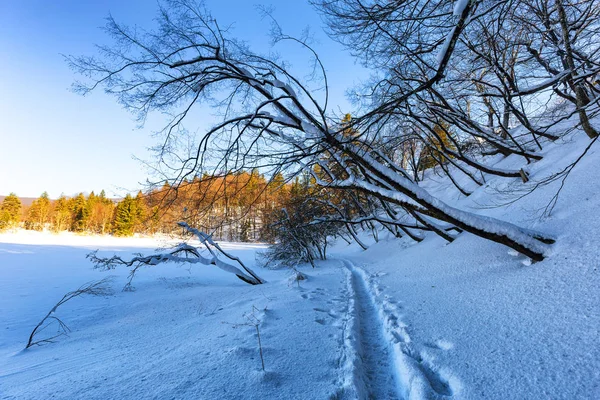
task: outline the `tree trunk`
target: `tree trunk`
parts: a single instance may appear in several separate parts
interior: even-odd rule
[[[589,138],[593,139],[598,136],[598,132],[590,125],[589,119],[585,110],[585,106],[590,102],[589,97],[580,83],[573,82],[574,89],[576,97],[576,104],[582,128]],[[563,35],[563,39],[565,50],[565,60],[567,65],[571,71],[570,73],[571,79],[576,70],[575,62],[574,62],[568,23],[567,16],[561,0],[556,2],[561,28]]]
[[[452,207],[432,196],[425,190],[406,178],[396,173],[386,166],[378,162],[369,155],[351,145],[339,144],[351,158],[365,168],[379,184],[374,184],[355,178],[348,184],[357,189],[384,199],[389,202],[451,224],[458,228],[484,238],[507,246],[529,257],[536,262],[544,259],[548,244],[554,243],[554,239],[543,235],[494,218],[478,215]]]

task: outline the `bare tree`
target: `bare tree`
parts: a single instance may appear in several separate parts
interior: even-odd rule
[[[493,133],[474,120],[465,118],[461,108],[445,98],[450,91],[438,92],[452,85],[444,77],[451,72],[450,59],[457,48],[464,48],[462,37],[469,26],[498,7],[495,2],[459,1],[454,11],[447,1],[425,2],[422,10],[413,2],[377,2],[365,9],[359,0],[323,3],[325,9],[341,22],[345,16],[333,14],[335,3],[354,5],[361,13],[360,26],[347,28],[357,41],[363,31],[368,33],[363,47],[356,50],[367,55],[375,51],[374,62],[382,62],[385,54],[398,54],[387,67],[398,75],[387,76],[370,96],[374,108],[353,120],[352,125],[357,134],[348,137],[342,124],[328,112],[327,95],[313,90],[274,59],[253,53],[244,45],[228,37],[206,10],[190,1],[176,0],[161,8],[158,30],[149,32],[128,29],[110,18],[106,30],[115,40],[114,46],[101,48],[99,57],[70,57],[71,66],[88,79],[77,87],[83,94],[102,86],[143,120],[149,112],[171,110],[173,118],[163,132],[165,140],[159,151],[159,160],[174,172],[174,184],[201,172],[219,173],[258,167],[296,172],[303,170],[311,173],[316,184],[327,188],[358,191],[387,205],[393,211],[386,222],[425,227],[448,240],[455,238],[448,231],[467,232],[508,246],[535,260],[542,260],[553,239],[547,235],[492,218],[479,215],[450,206],[421,188],[407,170],[385,152],[387,141],[398,120],[405,118],[417,124],[425,134],[435,137],[430,124],[447,115],[452,115],[451,123],[470,135],[522,156],[527,160],[537,158],[528,148]],[[216,107],[223,114],[223,120],[207,131],[191,153],[177,153],[173,144],[188,113],[201,103]],[[520,170],[505,171],[486,164],[464,152],[458,137],[449,136],[453,146],[440,146],[445,155],[466,168],[510,178],[521,178]],[[303,41],[295,40],[300,45],[320,65],[319,57]],[[323,80],[326,86],[326,76],[322,67]],[[413,24],[395,23],[405,20]]]
[[[145,266],[154,266],[168,262],[213,265],[225,271],[236,275],[240,280],[253,285],[261,284],[265,282],[260,278],[237,257],[227,252],[217,243],[213,241],[210,235],[191,227],[186,222],[180,222],[179,225],[183,228],[185,232],[192,234],[198,239],[203,247],[196,247],[186,243],[181,243],[175,246],[167,252],[146,256],[140,254],[127,261],[116,255],[109,258],[102,258],[97,256],[97,251],[88,254],[87,257],[93,263],[95,268],[103,270],[111,270],[121,265],[131,268],[130,271],[128,281],[123,290],[128,291],[133,289],[131,283],[139,269]],[[239,267],[236,266],[219,258],[219,254],[233,262],[237,263]],[[207,252],[208,256],[203,256],[203,249]]]
[[[376,65],[380,73],[370,90],[361,96],[372,110],[362,117],[363,126],[383,120],[387,126],[392,115],[417,124],[425,132],[441,119],[460,133],[453,141],[460,141],[467,137],[475,138],[489,147],[485,154],[520,155],[528,163],[541,159],[542,139],[555,140],[563,133],[550,132],[555,125],[574,113],[579,115],[581,129],[593,138],[597,131],[592,125],[590,113],[597,114],[597,84],[599,55],[598,48],[598,3],[593,0],[579,2],[514,0],[490,1],[457,1],[453,10],[448,2],[438,1],[397,2],[349,0],[314,0],[327,19],[331,35],[345,45],[367,65]],[[516,178],[524,174],[519,169],[508,171],[496,169],[460,151],[460,145],[454,149],[440,149],[459,163],[489,174]],[[569,101],[574,105],[569,112],[540,125],[534,122],[539,115],[546,115],[561,100]],[[527,132],[516,137],[510,130],[512,118]],[[471,11],[464,23],[453,26],[452,18]],[[450,56],[457,61],[443,63]],[[462,30],[452,47],[458,29]]]

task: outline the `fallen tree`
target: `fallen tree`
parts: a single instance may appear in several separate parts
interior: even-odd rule
[[[128,261],[116,255],[108,258],[97,257],[97,251],[88,254],[87,258],[94,264],[94,268],[105,270],[112,270],[119,266],[124,266],[130,268],[127,284],[123,290],[128,291],[133,289],[131,283],[140,268],[154,266],[164,263],[180,263],[212,265],[235,275],[241,280],[252,285],[261,284],[265,282],[249,268],[237,257],[227,252],[207,234],[191,227],[185,222],[178,223],[186,232],[194,235],[199,241],[202,246],[193,246],[187,243],[180,243],[165,252],[146,256],[139,254]],[[219,254],[230,261],[236,262],[238,266],[220,259]],[[202,255],[206,252],[207,256]]]

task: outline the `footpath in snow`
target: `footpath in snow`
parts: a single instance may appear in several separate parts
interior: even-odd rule
[[[351,306],[352,333],[348,337],[349,352],[354,352],[355,359],[353,375],[358,398],[381,399],[424,399],[449,397],[459,390],[460,384],[457,379],[435,363],[435,359],[426,352],[415,349],[408,332],[408,327],[400,318],[401,310],[396,301],[381,293],[376,277],[369,277],[365,271],[347,259],[340,259],[347,272],[349,299]],[[431,347],[448,351],[449,346],[445,346],[443,340]]]
[[[344,261],[349,273],[350,284],[354,298],[355,309],[353,317],[356,321],[354,348],[358,356],[361,381],[359,386],[362,397],[395,399],[400,398],[398,391],[397,373],[394,363],[391,346],[384,333],[384,326],[363,277],[349,261]]]
[[[462,232],[452,244],[430,234],[420,243],[384,236],[365,252],[355,247],[337,247],[337,256],[350,260],[368,275],[365,280],[378,300],[376,304],[386,326],[385,335],[393,334],[396,322],[400,328],[398,342],[393,347],[401,388],[407,389],[424,376],[427,382],[421,387],[431,388],[434,393],[422,393],[426,397],[442,396],[470,399],[600,399],[600,253],[596,239],[600,234],[600,175],[597,167],[600,162],[600,148],[596,142],[569,175],[558,197],[554,197],[563,183],[560,178],[529,193],[537,183],[565,168],[581,155],[590,142],[582,132],[577,132],[545,146],[542,160],[526,166],[531,180],[527,185],[517,181],[488,177],[485,185],[480,188],[469,186],[469,180],[456,174],[458,183],[473,190],[473,194],[465,198],[449,183],[440,183],[435,175],[427,176],[421,185],[453,206],[504,220],[551,235],[557,239],[546,259],[536,263],[499,245]],[[496,168],[513,168],[523,162],[514,157],[497,157]],[[556,130],[573,128],[573,121],[564,121]],[[417,380],[411,380],[410,373],[421,370]],[[410,398],[414,390],[403,395]]]

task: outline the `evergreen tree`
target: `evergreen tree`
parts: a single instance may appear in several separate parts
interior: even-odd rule
[[[21,216],[21,211],[22,207],[20,199],[16,195],[15,193],[10,193],[3,201],[0,207],[0,230],[12,228],[17,226],[20,220]]]
[[[292,184],[290,190],[290,198],[291,202],[293,202],[297,201],[303,197],[303,193],[305,192],[307,188],[306,184],[302,182],[298,176],[296,176],[293,183]]]
[[[133,215],[134,229],[134,233],[140,233],[145,231],[145,220],[147,216],[148,212],[145,200],[143,193],[140,190],[133,201]]]
[[[423,170],[431,168],[440,163],[444,164],[448,162],[443,149],[448,149],[453,151],[457,149],[449,137],[450,133],[449,126],[447,123],[442,122],[433,128],[433,133],[429,138],[426,146],[422,151],[421,157],[418,169]]]
[[[136,222],[136,215],[138,212],[136,209],[136,200],[132,198],[130,194],[127,194],[124,199],[117,204],[115,212],[115,218],[113,222],[113,234],[116,236],[133,236]]]
[[[206,231],[212,232],[216,238],[247,241],[264,240],[269,241],[272,236],[267,225],[271,223],[282,208],[289,201],[292,184],[287,184],[283,175],[278,173],[268,182],[258,169],[254,169],[220,176],[198,175],[175,188],[166,183],[161,187],[147,193],[138,192],[136,196],[128,195],[117,204],[107,197],[104,190],[97,195],[93,191],[86,197],[81,193],[71,199],[63,195],[52,202],[44,192],[27,211],[24,221],[26,228],[40,230],[49,228],[56,232],[68,230],[72,231],[125,236],[141,233],[173,232],[174,223],[183,220]],[[300,195],[310,183],[309,175],[297,180],[294,189]],[[7,223],[3,221],[2,226],[6,227]],[[4,220],[10,219],[5,215]]]
[[[72,218],[71,229],[76,232],[83,232],[87,229],[87,225],[89,214],[89,210],[87,207],[87,201],[82,192],[77,197],[70,199],[71,207]]]
[[[87,230],[93,233],[106,234],[109,230],[110,223],[112,219],[114,206],[111,200],[106,198],[105,192],[101,191],[100,195],[96,196],[94,192],[91,192],[86,201],[86,208],[89,216],[87,220]]]
[[[96,206],[96,214],[98,215],[99,227],[98,232],[102,234],[107,234],[110,230],[110,226],[113,216],[114,208],[114,204],[112,200],[107,198],[104,190],[102,190],[98,198],[98,202]]]
[[[40,231],[45,229],[47,223],[50,223],[51,219],[51,202],[47,192],[43,192],[41,196],[33,202],[28,211],[27,216],[25,221],[25,225],[26,229],[36,230]]]

